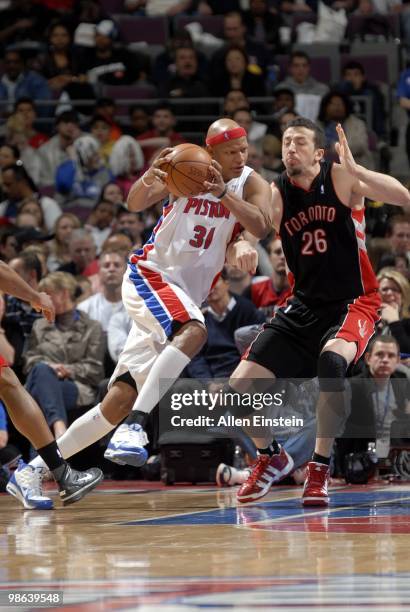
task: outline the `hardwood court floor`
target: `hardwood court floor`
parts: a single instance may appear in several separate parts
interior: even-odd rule
[[[258,504],[236,506],[235,490],[209,487],[164,487],[151,483],[118,483],[108,482],[78,504],[63,509],[56,500],[56,511],[25,511],[9,496],[0,494],[0,592],[6,588],[18,591],[33,588],[64,590],[65,609],[90,611],[109,610],[195,610],[205,607],[214,610],[345,610],[410,610],[410,485],[375,484],[367,487],[338,486],[332,489],[332,506],[328,509],[303,509],[300,505],[300,487],[277,487]]]

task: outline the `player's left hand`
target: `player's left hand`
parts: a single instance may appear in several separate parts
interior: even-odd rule
[[[240,240],[231,245],[231,254],[229,263],[244,272],[255,274],[258,263],[258,254],[255,248],[245,240]]]
[[[358,164],[355,161],[348,144],[346,136],[342,127],[340,123],[336,127],[339,139],[339,142],[335,144],[335,149],[339,157],[340,163],[345,170],[350,174],[355,177],[357,177],[359,168]]]
[[[42,314],[47,320],[50,323],[54,322],[55,316],[55,311],[53,303],[49,295],[43,292],[38,292],[36,299],[31,302],[32,308],[38,312],[41,312]]]
[[[215,160],[213,160],[208,168],[208,172],[210,179],[209,181],[204,181],[203,185],[204,187],[204,193],[211,193],[216,196],[220,195],[225,189],[225,182],[222,176],[222,166]]]

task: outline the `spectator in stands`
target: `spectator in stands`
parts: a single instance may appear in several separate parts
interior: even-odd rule
[[[308,114],[304,111],[309,111],[310,106],[310,118],[314,120],[317,116],[316,108],[319,109],[320,100],[329,90],[328,86],[316,80],[310,75],[311,67],[311,61],[309,56],[303,51],[295,51],[291,54],[288,69],[288,76],[284,80],[280,82],[276,88],[277,91],[284,88],[289,89],[295,94],[297,111],[303,116]],[[306,99],[304,96],[310,96]]]
[[[7,296],[5,311],[3,319],[3,325],[7,339],[14,348],[14,358],[13,363],[16,373],[20,378],[22,375],[22,359],[25,348],[34,323],[37,319],[41,318],[41,314],[34,310],[31,305],[13,296]],[[38,256],[32,253],[22,252],[10,260],[9,264],[36,292],[38,289],[38,285],[42,277],[42,267]]]
[[[21,115],[13,114],[7,119],[5,127],[5,142],[18,148],[19,154],[19,159],[24,165],[26,170],[34,182],[38,182],[41,171],[41,161],[37,151],[28,144],[29,139],[26,132],[24,120]]]
[[[63,162],[57,167],[55,181],[57,192],[61,194],[64,207],[75,206],[78,214],[85,214],[95,205],[99,198],[104,185],[112,179],[112,174],[104,164],[99,152],[100,148],[97,140],[93,136],[85,135],[76,139],[74,143],[69,149],[70,159]]]
[[[404,255],[410,262],[410,217],[401,214],[392,216],[389,220],[387,228],[387,237],[390,249],[390,253],[394,255]]]
[[[127,230],[130,234],[132,238],[134,247],[139,249],[143,243],[144,223],[142,213],[138,212],[133,212],[124,207],[121,207],[117,214],[116,223],[116,230]]]
[[[377,272],[379,272],[382,268],[387,267],[393,268],[399,272],[409,281],[410,279],[410,263],[405,255],[395,255],[387,253],[381,257],[378,266]]]
[[[56,271],[61,266],[71,261],[69,246],[70,240],[73,230],[81,227],[81,224],[77,216],[70,213],[63,213],[56,221],[54,228],[54,239],[49,242],[49,255],[47,261],[47,266],[50,272]]]
[[[95,115],[89,124],[89,130],[91,134],[99,143],[99,154],[106,165],[108,164],[109,158],[115,143],[111,136],[111,124],[106,118],[100,115]]]
[[[281,144],[281,140],[275,136],[271,134],[267,134],[264,138],[262,143],[263,163],[263,167],[267,170],[273,172],[277,174],[283,171],[284,167],[282,161]]]
[[[122,134],[122,126],[117,122],[116,117],[117,107],[114,99],[106,97],[102,97],[97,100],[94,113],[97,116],[103,117],[107,121],[110,126],[110,141],[116,141]]]
[[[8,113],[12,111],[16,101],[24,97],[28,97],[38,101],[51,99],[51,94],[46,79],[36,72],[27,70],[21,52],[14,50],[10,50],[5,52],[4,63],[4,73],[0,80],[0,100],[8,103],[5,109]],[[50,112],[47,106],[41,106],[39,109],[39,115],[44,116]]]
[[[41,163],[40,185],[45,186],[54,185],[56,169],[63,162],[69,159],[69,154],[67,150],[81,134],[77,115],[72,111],[67,111],[60,114],[56,119],[56,135],[38,149]]]
[[[260,150],[253,144],[249,144],[248,149],[248,156],[247,165],[249,166],[258,173],[269,182],[271,182],[280,175],[279,174],[270,169],[263,166],[263,162],[264,160],[263,155]]]
[[[111,358],[114,363],[117,363],[119,356],[123,349],[132,325],[132,320],[125,309],[112,315],[109,321],[107,332],[108,351]]]
[[[30,215],[34,220],[34,227],[44,233],[48,232],[45,223],[43,211],[41,204],[37,198],[33,198],[31,199],[25,199],[22,203],[18,208],[18,216],[25,215],[23,214]]]
[[[239,109],[245,108],[249,108],[250,104],[244,92],[238,89],[234,89],[227,92],[224,99],[223,110],[223,115],[232,118],[234,112]]]
[[[7,199],[0,204],[0,215],[11,221],[16,218],[19,208],[25,200],[30,200],[37,199],[41,205],[44,217],[45,225],[50,232],[56,220],[61,215],[61,209],[55,200],[47,196],[40,196],[35,185],[27,173],[23,165],[15,164],[2,168],[2,183]]]
[[[43,41],[45,24],[51,21],[53,13],[33,0],[11,0],[7,9],[1,12],[1,21],[0,44],[6,46],[23,44],[23,46],[30,42],[31,48],[35,48],[36,42],[39,48]]]
[[[39,132],[35,129],[34,124],[37,118],[37,111],[34,103],[31,98],[19,98],[15,104],[14,109],[14,114],[22,118],[28,145],[34,149],[37,149],[49,139],[47,135]]]
[[[2,201],[6,198],[2,188],[2,176],[1,169],[7,166],[13,165],[17,163],[20,158],[20,154],[19,150],[17,146],[4,143],[0,148],[0,201]]]
[[[342,461],[348,453],[362,453],[367,451],[369,442],[375,442],[378,460],[385,459],[388,455],[395,438],[400,437],[400,429],[409,431],[409,417],[407,408],[410,398],[409,385],[405,374],[396,370],[400,359],[398,342],[392,335],[377,335],[372,340],[365,355],[366,367],[362,373],[349,379],[351,391],[351,411],[346,423],[344,437],[337,440],[337,445]]]
[[[92,276],[98,273],[98,262],[96,258],[96,246],[93,237],[90,232],[83,228],[73,230],[70,237],[69,246],[70,261],[60,266],[59,271],[68,272],[75,276],[81,275],[86,276]]]
[[[349,61],[343,68],[343,79],[339,86],[340,90],[350,96],[363,96],[369,99],[372,119],[372,130],[376,133],[379,138],[386,138],[384,100],[383,95],[378,86],[367,81],[363,66],[360,62],[354,61]],[[355,100],[351,100],[354,113],[359,115],[366,116],[366,109],[364,103]]]
[[[249,109],[245,108],[241,109],[237,109],[233,114],[233,120],[246,130],[247,134],[247,139],[249,143],[255,145],[260,150],[261,150],[264,137],[266,135],[268,128],[267,124],[254,120],[252,113]]]
[[[121,188],[117,183],[113,182],[108,182],[104,187],[101,193],[101,199],[113,202],[117,206],[122,206],[124,203],[125,197],[124,199],[124,194]]]
[[[321,103],[318,120],[325,133],[325,137],[326,145],[325,149],[327,157],[331,159],[336,159],[336,155],[334,146],[338,139],[336,128],[337,124],[341,123],[349,143],[350,149],[357,163],[365,166],[370,169],[374,167],[374,163],[372,155],[369,149],[369,142],[366,124],[360,119],[352,114],[351,104],[349,98],[344,94],[334,91],[324,96]]]
[[[294,112],[295,108],[295,94],[293,90],[282,87],[280,89],[276,89],[274,93],[274,97],[273,110],[274,115],[278,114],[282,114],[284,112]]]
[[[270,277],[262,276],[257,276],[253,278],[250,286],[244,291],[243,295],[252,301],[253,304],[264,312],[267,319],[272,317],[277,307],[284,302],[286,298],[290,295],[289,284],[286,272],[286,262],[280,238],[274,234],[267,243],[265,247],[269,255],[272,268],[272,273]]]
[[[163,97],[178,98],[200,98],[209,95],[208,89],[198,73],[198,60],[196,50],[190,47],[179,47],[175,53],[175,75],[171,77],[164,83],[158,83],[160,93]],[[179,106],[179,112],[184,115],[186,109],[188,114],[197,113],[197,109],[191,107],[182,109]]]
[[[249,5],[249,9],[243,13],[243,21],[246,28],[247,34],[250,40],[263,44],[275,53],[280,51],[280,44],[279,29],[283,24],[279,13],[271,11],[267,0],[250,0]]]
[[[390,268],[384,268],[378,273],[377,278],[379,282],[379,290],[382,300],[381,321],[378,329],[379,333],[385,334],[388,333],[394,336],[399,344],[401,353],[410,354],[410,320],[409,315],[410,293],[410,285],[406,278],[397,270]]]
[[[126,260],[120,253],[113,251],[105,251],[101,254],[100,261],[100,268],[99,273],[101,290],[90,297],[86,300],[81,302],[79,309],[87,313],[90,318],[99,322],[104,332],[107,332],[111,317],[118,312],[124,312],[125,308],[122,302],[121,295],[121,289],[123,276],[126,268]]]
[[[224,96],[229,91],[233,89],[240,89],[247,96],[264,96],[266,93],[265,81],[261,71],[255,73],[251,70],[248,57],[246,53],[242,47],[233,45],[227,48],[223,59],[224,65],[224,69],[216,80],[212,74],[210,84],[212,92],[216,96]]]
[[[279,130],[280,138],[282,141],[282,137],[288,123],[292,120],[298,117],[298,115],[294,112],[290,111],[282,114],[279,121]]]
[[[75,407],[92,404],[96,398],[96,388],[103,375],[104,338],[100,324],[90,319],[87,314],[76,309],[75,302],[77,287],[76,280],[69,274],[55,271],[42,280],[39,286],[41,290],[47,292],[53,301],[56,312],[55,324],[50,324],[46,321],[40,320],[35,323],[29,338],[27,350],[24,355],[25,363],[25,371],[27,375],[26,388],[39,404],[51,429],[58,438],[67,428],[67,412]]]
[[[144,158],[141,147],[137,141],[130,136],[123,136],[114,144],[109,161],[109,166],[112,174],[115,178],[115,182],[119,185],[126,199],[132,186],[142,173],[144,168]]]
[[[240,360],[240,355],[235,345],[234,338],[234,333],[237,329],[246,325],[256,324],[264,322],[264,315],[255,308],[250,301],[240,296],[232,295],[229,291],[229,285],[226,278],[226,272],[224,269],[219,279],[210,291],[207,302],[208,305],[205,312],[205,318],[208,334],[207,341],[200,353],[190,362],[187,369],[190,377],[202,380],[217,378],[228,378]]]
[[[130,123],[130,127],[128,130],[128,134],[136,138],[151,128],[150,120],[150,116],[147,111],[147,107],[140,105],[132,105],[129,110]]]
[[[309,0],[306,2],[303,0],[281,0],[279,3],[279,9],[285,18],[286,22],[291,26],[293,13],[310,13],[316,9],[317,5],[316,3]]]
[[[165,146],[170,146],[172,147],[184,142],[183,138],[179,133],[175,131],[176,119],[171,105],[167,102],[161,102],[154,109],[151,117],[152,129],[145,132],[137,137],[138,140],[143,149],[145,161],[149,164],[151,159],[159,150]],[[159,139],[162,141],[160,145],[143,146],[146,139]]]
[[[164,51],[158,54],[153,62],[152,79],[155,83],[162,83],[166,81],[175,74],[175,57],[177,48],[195,48],[191,34],[186,28],[179,28],[168,39]],[[207,56],[203,53],[197,50],[198,72],[206,75],[208,64]]]
[[[110,85],[126,85],[135,83],[138,80],[144,80],[147,75],[147,63],[144,57],[140,54],[132,53],[125,49],[114,47],[113,43],[117,36],[117,29],[115,23],[108,19],[104,19],[95,27],[95,48],[88,49],[82,58],[81,63],[89,81],[94,86],[103,84]]]
[[[50,89],[54,91],[59,91],[72,83],[73,79],[78,81],[81,68],[73,51],[72,46],[72,37],[69,28],[62,22],[53,22],[50,27],[47,34],[48,50],[40,59],[40,71],[47,78]]]
[[[88,219],[85,227],[92,235],[97,248],[97,255],[101,254],[102,246],[103,244],[110,234],[112,230],[112,226],[115,216],[115,206],[112,202],[104,200],[100,200],[95,206]]]
[[[120,253],[124,258],[127,258],[133,248],[133,240],[130,233],[127,229],[122,229],[113,231],[103,244],[103,251],[111,251]]]
[[[228,48],[234,45],[242,48],[245,52],[248,58],[249,67],[253,74],[264,75],[266,71],[266,67],[272,60],[271,54],[264,45],[259,42],[250,39],[246,34],[246,30],[241,13],[235,11],[224,14],[224,37],[226,44],[215,52],[211,59],[210,73],[215,79],[219,79],[224,66],[224,59]]]
[[[397,89],[397,96],[399,100],[399,103],[402,108],[407,111],[408,122],[406,132],[406,150],[408,159],[410,164],[410,67],[407,67],[400,75],[398,84]]]
[[[1,229],[0,234],[0,260],[4,261],[7,263],[16,256],[19,250],[19,245],[15,237],[18,229],[13,226],[6,226]]]

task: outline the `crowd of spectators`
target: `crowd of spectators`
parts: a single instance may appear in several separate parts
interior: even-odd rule
[[[365,66],[355,59],[342,64],[339,78],[334,83],[312,76],[312,57],[305,50],[293,49],[296,16],[305,15],[308,21],[318,12],[318,2],[285,0],[123,0],[122,16],[108,14],[105,3],[94,0],[4,0],[0,7],[0,254],[30,285],[50,292],[58,315],[54,326],[39,319],[38,313],[16,298],[1,296],[0,349],[42,408],[56,436],[65,431],[72,408],[89,406],[103,392],[100,383],[109,376],[131,324],[120,300],[121,278],[128,253],[144,244],[161,213],[161,205],[139,214],[130,212],[123,206],[131,186],[162,148],[184,142],[191,136],[202,144],[204,124],[197,117],[227,115],[247,129],[249,140],[249,164],[270,182],[282,172],[281,139],[287,121],[300,114],[318,121],[326,135],[326,157],[335,161],[336,123],[342,123],[356,161],[377,170],[382,162],[380,150],[390,145],[391,107],[397,105],[410,112],[410,69],[403,64],[396,91],[367,77]],[[227,267],[204,305],[209,333],[208,343],[189,368],[191,375],[202,379],[229,375],[258,325],[269,318],[289,293],[282,247],[275,235],[258,246],[260,257],[258,275],[252,278]],[[410,220],[383,203],[368,202],[368,245],[379,280],[383,304],[379,333],[396,339],[400,367],[406,376],[410,362],[409,300]],[[329,9],[367,18],[362,34],[371,36],[376,16],[384,23],[390,13],[399,17],[403,49],[410,45],[410,15],[405,2],[325,0]],[[121,17],[141,18],[168,15],[169,38],[153,55],[139,39],[128,45],[121,38]],[[178,23],[178,17],[221,15],[222,30],[206,48]],[[130,85],[144,93],[127,108],[114,93]],[[0,411],[0,449],[7,445],[7,423]],[[410,127],[406,143],[410,160]],[[277,57],[287,58],[279,67]]]

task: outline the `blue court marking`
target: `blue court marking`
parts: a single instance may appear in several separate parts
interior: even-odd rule
[[[348,517],[402,515],[409,515],[410,503],[410,492],[389,490],[355,492],[349,489],[349,491],[332,491],[331,507],[319,510],[316,507],[303,509],[299,498],[264,502],[254,505],[241,505],[237,507],[208,510],[169,516],[125,522],[119,524],[126,525],[226,525],[248,524],[260,521],[290,518],[295,514],[299,517],[304,515],[319,514],[327,515],[330,511],[333,517]],[[356,505],[356,508],[350,508],[350,504]]]

